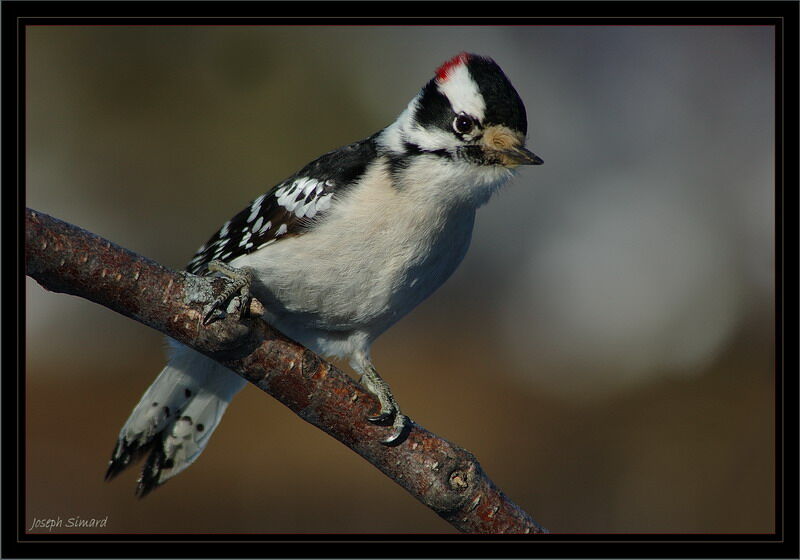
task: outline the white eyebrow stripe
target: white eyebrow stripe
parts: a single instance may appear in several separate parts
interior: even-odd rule
[[[449,71],[447,77],[444,81],[437,81],[438,90],[446,96],[450,102],[453,109],[456,113],[463,112],[477,118],[481,123],[485,117],[485,103],[477,84],[470,74],[466,64],[460,64]]]

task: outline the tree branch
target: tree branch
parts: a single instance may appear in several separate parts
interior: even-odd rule
[[[151,327],[215,359],[284,404],[304,420],[316,426],[352,449],[463,533],[543,533],[548,532],[495,487],[472,454],[413,423],[406,439],[394,448],[380,444],[385,428],[370,424],[365,418],[378,408],[377,401],[348,376],[302,346],[283,336],[257,317],[259,304],[255,302],[254,317],[240,319],[230,315],[208,326],[202,326],[203,307],[222,291],[227,280],[173,271],[84,230],[31,209],[26,209],[25,272],[49,291],[67,293],[88,299]]]

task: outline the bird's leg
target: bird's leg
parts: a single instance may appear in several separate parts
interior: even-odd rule
[[[209,272],[217,272],[231,280],[220,295],[205,308],[203,324],[208,324],[212,322],[212,318],[217,310],[224,313],[223,306],[233,297],[237,302],[239,311],[243,314],[251,297],[250,290],[252,275],[250,269],[246,268],[236,268],[218,260],[213,260],[207,266]]]
[[[407,428],[409,421],[408,417],[401,413],[400,409],[392,394],[389,386],[380,376],[367,357],[362,357],[358,369],[362,372],[361,382],[365,388],[378,398],[380,405],[380,411],[378,415],[366,418],[372,423],[383,424],[393,418],[392,424],[392,431],[386,439],[382,440],[383,444],[390,445],[398,443]]]

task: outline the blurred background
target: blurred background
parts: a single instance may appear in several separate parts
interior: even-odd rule
[[[464,49],[496,58],[529,109],[529,146],[546,164],[522,171],[479,215],[473,245],[461,268],[441,290],[377,341],[372,356],[403,408],[417,423],[474,452],[495,483],[547,528],[556,533],[774,532],[774,32],[768,26],[490,27],[31,26],[27,28],[27,205],[92,231],[172,268],[182,268],[202,242],[251,200],[325,151],[367,136],[391,122],[443,61]],[[198,463],[143,500],[134,498],[136,468],[107,484],[102,478],[119,429],[164,362],[164,339],[152,330],[87,301],[45,291],[26,278],[26,528],[37,518],[109,518],[103,531],[117,533],[450,533],[453,529],[345,447],[304,422],[251,385],[238,396]]]

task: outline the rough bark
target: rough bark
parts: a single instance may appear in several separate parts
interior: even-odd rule
[[[27,208],[25,218],[25,272],[47,290],[81,296],[143,323],[219,361],[290,408],[298,416],[345,444],[462,532],[475,533],[543,533],[547,531],[508,498],[490,481],[473,454],[412,423],[409,433],[396,447],[379,443],[390,428],[372,425],[365,418],[378,410],[378,402],[347,375],[302,346],[279,333],[257,317],[259,302],[252,303],[250,316],[241,318],[232,314],[207,326],[202,325],[204,307],[223,289],[226,280],[176,272],[77,227]]]

